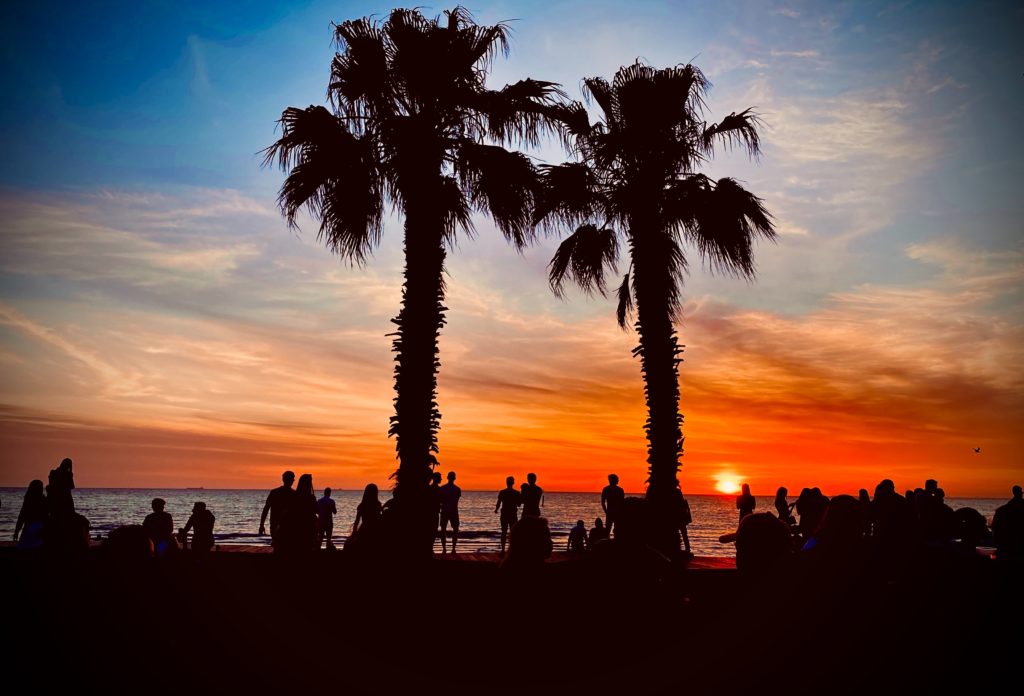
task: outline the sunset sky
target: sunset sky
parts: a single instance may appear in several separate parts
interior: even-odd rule
[[[390,219],[381,246],[365,268],[351,268],[318,244],[312,221],[290,232],[274,206],[282,172],[261,167],[258,152],[276,139],[275,121],[284,107],[323,103],[332,48],[330,22],[388,12],[393,3],[349,2],[132,2],[4,4],[0,12],[0,127],[4,143],[0,167],[0,485],[22,486],[72,456],[79,486],[272,487],[284,468],[313,473],[316,485],[351,489],[386,481],[396,464],[387,428],[392,409],[391,317],[399,310],[401,259],[401,220]],[[740,178],[776,215],[779,243],[757,246],[758,276],[754,283],[708,274],[693,252],[680,321],[685,452],[680,480],[686,493],[711,493],[722,477],[749,482],[755,495],[818,485],[828,494],[870,488],[887,476],[902,490],[936,477],[950,496],[1003,496],[1024,479],[1024,111],[1024,6],[1010,2],[518,2],[468,3],[480,23],[514,19],[511,57],[496,62],[489,84],[496,87],[528,76],[561,83],[575,99],[583,76],[607,76],[638,57],[659,68],[693,61],[710,78],[709,121],[753,105],[766,122],[760,163],[723,151],[707,173]],[[442,338],[440,463],[467,489],[498,489],[506,476],[536,471],[547,490],[598,490],[614,470],[628,491],[642,491],[645,475],[644,404],[634,334],[616,328],[613,300],[571,293],[559,301],[546,286],[546,266],[558,241],[547,237],[519,256],[482,217],[449,258],[448,324]],[[565,158],[553,142],[531,154],[552,164]]]

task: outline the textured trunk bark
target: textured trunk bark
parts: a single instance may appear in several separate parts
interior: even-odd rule
[[[636,302],[639,343],[633,354],[640,358],[648,417],[644,427],[648,443],[649,474],[647,496],[658,527],[655,542],[663,551],[674,554],[679,551],[678,516],[679,499],[677,475],[683,443],[682,426],[683,418],[679,411],[679,389],[678,370],[682,349],[679,345],[673,324],[672,307],[669,300],[674,279],[666,263],[669,242],[655,230],[653,234],[631,234],[630,246],[634,271],[633,286]]]
[[[395,357],[395,415],[391,417],[389,435],[395,435],[399,466],[395,474],[394,501],[389,509],[391,542],[402,555],[429,555],[432,549],[435,529],[436,505],[428,489],[436,454],[440,415],[436,400],[437,373],[440,366],[438,347],[439,334],[444,324],[444,264],[446,256],[443,233],[443,211],[437,210],[436,199],[420,196],[407,201],[405,213],[405,269],[401,312],[392,322],[397,326],[393,342]]]

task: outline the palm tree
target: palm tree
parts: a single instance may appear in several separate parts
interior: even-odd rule
[[[578,161],[542,168],[543,191],[535,214],[551,229],[576,228],[560,245],[549,266],[549,281],[556,295],[562,296],[567,277],[588,293],[606,293],[606,273],[615,270],[621,243],[625,243],[630,265],[618,288],[617,320],[623,329],[634,310],[639,343],[632,353],[640,358],[648,417],[644,427],[648,443],[649,472],[647,497],[666,524],[679,497],[677,476],[683,441],[678,373],[681,351],[673,321],[680,309],[680,293],[687,266],[682,244],[690,241],[713,270],[753,279],[755,269],[751,244],[755,237],[775,238],[774,227],[763,202],[730,177],[714,180],[696,170],[712,157],[715,144],[744,147],[752,158],[759,154],[758,116],[749,109],[712,125],[703,120],[704,98],[710,85],[700,70],[691,64],[659,70],[638,62],[620,69],[611,82],[598,78],[584,79],[585,96],[601,109],[600,121],[590,125],[580,104],[566,124]]]
[[[280,119],[281,137],[265,151],[265,163],[277,162],[288,174],[280,190],[278,204],[291,226],[303,206],[320,222],[319,236],[331,250],[360,266],[381,238],[385,201],[403,214],[405,262],[401,309],[394,320],[395,408],[388,435],[396,438],[398,466],[392,509],[400,531],[397,542],[416,554],[432,548],[434,529],[428,486],[435,459],[440,416],[436,400],[439,333],[445,322],[445,258],[459,230],[472,234],[472,211],[488,213],[502,234],[519,249],[534,236],[532,209],[539,183],[536,169],[527,156],[500,146],[515,141],[536,144],[545,134],[561,132],[556,125],[564,95],[556,84],[527,79],[494,91],[484,86],[488,70],[497,52],[507,55],[508,26],[479,26],[465,9],[458,7],[430,20],[417,10],[395,9],[383,22],[364,17],[334,25],[338,52],[332,62],[328,93],[331,107],[287,108]]]

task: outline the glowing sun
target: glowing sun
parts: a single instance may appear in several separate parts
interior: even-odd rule
[[[740,490],[740,486],[735,477],[729,476],[718,476],[716,482],[715,487],[718,492],[725,494],[735,494]]]

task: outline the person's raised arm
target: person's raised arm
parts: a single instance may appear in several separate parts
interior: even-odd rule
[[[185,526],[182,530],[182,536],[186,537],[188,533],[194,526],[195,521],[194,519],[194,515],[189,517],[189,518]]]

